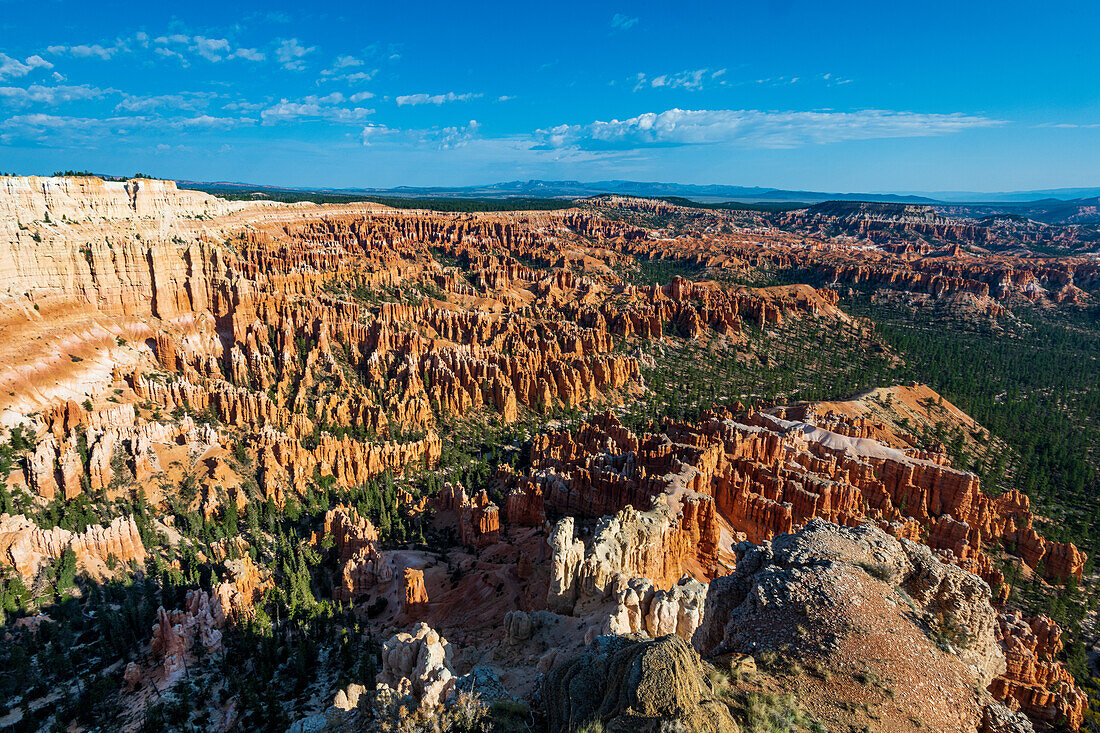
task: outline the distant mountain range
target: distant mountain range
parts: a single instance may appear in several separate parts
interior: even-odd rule
[[[715,203],[733,200],[748,202],[777,201],[813,202],[831,200],[870,200],[892,202],[935,203],[934,199],[921,196],[890,194],[816,192],[714,184],[704,185],[614,180],[590,182],[529,180],[497,183],[488,185],[453,188],[433,187],[402,187],[385,190],[386,194],[422,197],[535,197],[574,198],[605,194],[648,197],[682,197],[705,203]]]
[[[903,195],[888,193],[842,193],[786,190],[769,188],[725,185],[704,185],[614,180],[592,182],[529,180],[504,182],[477,186],[452,187],[324,188],[316,191],[333,194],[384,196],[419,198],[580,198],[603,194],[648,197],[681,197],[704,203],[718,203],[733,200],[747,202],[817,202],[831,200],[848,200],[920,203],[936,203],[935,199],[917,195]],[[284,188],[221,182],[199,184],[182,180],[180,184],[255,190],[300,191],[305,189]]]
[[[1036,201],[976,203],[955,202],[935,206],[938,211],[949,215],[974,217],[979,218],[1005,215],[1024,218],[1048,224],[1065,224],[1096,225],[1100,224],[1100,197],[1094,196],[1087,198],[1079,198],[1066,201],[1056,198],[1047,198]]]
[[[316,192],[333,194],[428,198],[576,198],[604,194],[650,197],[683,197],[707,204],[730,201],[753,202],[782,202],[867,201],[934,204],[957,203],[1028,203],[1046,199],[1065,201],[1100,196],[1100,188],[1071,188],[989,193],[958,191],[920,192],[831,192],[781,189],[753,186],[707,185],[611,180],[588,182],[574,181],[520,180],[474,186],[448,187],[346,188],[303,188],[268,186],[230,182],[203,182],[179,181],[184,185],[253,191],[292,192]]]
[[[939,201],[950,202],[1014,203],[1025,203],[1052,200],[1068,201],[1080,199],[1093,198],[1100,196],[1100,187],[1085,187],[1083,188],[1067,188],[991,193],[959,191],[917,192],[918,195],[931,197]]]

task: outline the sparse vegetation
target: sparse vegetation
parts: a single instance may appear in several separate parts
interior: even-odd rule
[[[750,692],[734,691],[726,700],[741,728],[747,733],[793,733],[800,731],[812,730],[813,721],[804,714],[793,694],[777,694],[762,692]]]

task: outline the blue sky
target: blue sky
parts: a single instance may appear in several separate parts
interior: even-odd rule
[[[529,178],[594,180],[614,178],[846,191],[1005,190],[1100,185],[1100,55],[1095,51],[1100,2],[805,2],[798,0],[654,3],[297,2],[293,4],[237,2],[139,3],[0,0],[0,171],[30,174],[70,168],[117,174],[144,172],[163,177],[306,186],[460,185]]]

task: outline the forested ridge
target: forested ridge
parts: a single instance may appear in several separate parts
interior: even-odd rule
[[[1096,547],[1095,525],[1100,519],[1097,464],[1100,441],[1100,309],[1049,311],[1021,307],[997,321],[967,321],[945,314],[928,319],[928,313],[912,313],[888,301],[875,303],[866,294],[844,304],[854,312],[873,319],[882,338],[905,359],[907,376],[927,383],[1012,447],[1014,455],[996,457],[994,465],[981,467],[995,472],[1002,488],[1019,488],[1038,504],[1041,515],[1058,519],[1043,531],[1052,538],[1077,542],[1093,554]]]

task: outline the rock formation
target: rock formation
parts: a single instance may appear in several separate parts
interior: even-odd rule
[[[406,568],[403,574],[403,582],[404,600],[402,608],[402,612],[406,618],[415,619],[423,615],[426,610],[429,599],[424,584],[423,571],[410,568]]]
[[[920,695],[899,699],[899,730],[912,727],[906,716],[939,730],[980,730],[993,699],[981,690],[1006,672],[1005,658],[996,638],[997,615],[990,605],[988,586],[978,577],[936,559],[926,546],[892,537],[870,525],[847,529],[816,518],[798,533],[782,535],[760,545],[741,544],[736,572],[710,582],[703,622],[692,642],[705,656],[737,652],[759,654],[771,649],[795,656],[803,665],[815,658],[841,672],[845,659],[893,679],[918,684],[933,670],[955,669],[952,675],[939,677],[945,696]]]
[[[425,624],[418,623],[412,634],[404,633],[396,634],[384,643],[382,653],[382,669],[377,678],[378,685],[412,697],[421,708],[431,709],[440,706],[456,683],[452,669],[451,650],[446,640]]]
[[[45,531],[22,515],[10,516],[0,515],[0,561],[16,570],[28,584],[33,581],[44,564],[59,559],[67,549],[74,552],[79,568],[96,577],[106,577],[115,564],[144,563],[146,552],[133,517],[118,517],[107,526],[93,525],[82,532],[76,533],[56,527]]]
[[[187,665],[195,663],[195,652],[200,646],[204,654],[220,654],[223,650],[223,631],[227,623],[240,621],[252,617],[254,605],[271,585],[269,574],[260,570],[249,557],[227,562],[228,579],[214,587],[212,592],[193,590],[187,592],[184,608],[169,611],[159,607],[150,643],[150,652],[161,672],[160,681],[169,687],[179,681],[186,672]],[[127,671],[133,685],[144,678],[139,666]]]
[[[194,648],[200,644],[205,653],[217,653],[222,651],[222,630],[226,621],[224,611],[219,603],[204,591],[188,591],[184,609],[170,612],[159,607],[151,641],[151,653],[161,664],[167,683],[172,684],[184,674],[188,658]]]
[[[151,684],[160,692],[224,651],[223,636],[278,594],[266,590],[308,571],[334,619],[385,641],[380,674],[335,692],[336,673],[309,681],[310,711],[290,728],[300,732],[380,725],[404,709],[426,722],[472,691],[490,700],[541,699],[554,731],[598,721],[610,731],[672,726],[733,731],[735,706],[710,676],[765,667],[772,651],[827,670],[805,690],[810,702],[850,696],[855,675],[896,682],[896,699],[866,681],[860,699],[884,716],[883,729],[910,731],[920,719],[932,729],[1015,733],[1063,720],[1079,728],[1089,701],[1059,659],[1062,631],[1050,620],[993,610],[1009,599],[996,558],[1003,549],[1052,582],[1082,581],[1087,557],[1074,545],[1045,539],[1023,493],[986,496],[976,475],[953,467],[943,447],[916,439],[920,401],[936,400],[939,417],[973,437],[983,428],[923,386],[893,387],[841,402],[776,406],[716,405],[691,422],[661,418],[644,425],[629,409],[662,374],[655,357],[680,347],[763,360],[753,340],[803,324],[869,337],[870,329],[837,308],[840,284],[976,303],[997,318],[1023,299],[1058,308],[1090,299],[1100,268],[1085,257],[1035,257],[1023,245],[1066,246],[1089,235],[960,220],[922,207],[837,204],[784,213],[705,211],[658,201],[610,197],[550,212],[448,213],[394,209],[367,203],[328,206],[231,203],[163,181],[0,177],[0,433],[20,436],[2,497],[25,514],[0,516],[0,559],[30,586],[69,549],[88,580],[108,580],[131,564],[176,572],[186,551],[204,570],[180,609],[159,608],[148,644],[117,665],[136,711]],[[47,513],[90,506],[107,519],[78,532],[38,526]],[[778,271],[799,271],[814,283],[754,288],[729,283]],[[242,694],[204,721],[219,731],[258,724],[236,713]],[[464,475],[465,451],[492,454],[493,472]],[[698,274],[644,285],[638,271],[653,266]],[[886,392],[900,404],[890,418],[868,404]],[[482,433],[500,437],[497,446],[477,446]],[[145,548],[150,527],[164,540]]]
[[[640,641],[617,637],[598,637],[590,651],[555,668],[543,681],[542,694],[546,704],[549,730],[555,733],[576,730],[584,725],[599,722],[608,731],[646,730],[664,730],[671,726],[680,726],[687,730],[723,732],[736,731],[737,726],[725,704],[711,697],[701,661],[690,645],[678,636],[666,636],[656,640]]]
[[[1085,711],[1088,707],[1088,699],[1063,665],[1055,660],[1055,655],[1062,649],[1061,628],[1045,615],[1025,620],[1019,612],[1000,615],[998,629],[998,637],[1003,647],[1007,665],[1006,672],[995,680],[990,689],[993,694],[1013,709],[1021,710],[1038,723],[1052,725],[1064,721],[1069,728],[1076,730],[1082,725]]]

